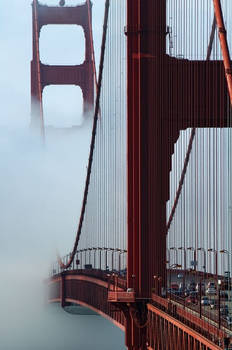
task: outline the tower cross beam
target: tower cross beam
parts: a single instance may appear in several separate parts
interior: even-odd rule
[[[154,284],[153,276],[159,276],[159,294],[166,281],[166,202],[169,198],[169,173],[171,169],[171,159],[174,149],[174,145],[178,138],[181,130],[194,127],[228,127],[228,101],[225,75],[222,61],[197,61],[174,58],[167,55],[166,50],[166,0],[157,1],[149,0],[143,2],[136,0],[127,0],[127,27],[128,77],[128,209],[128,287],[134,287],[137,297],[146,299],[150,297],[151,290]],[[131,28],[140,28],[132,31]]]
[[[77,85],[81,88],[83,95],[83,107],[84,113],[94,106],[94,75],[93,48],[91,40],[91,32],[92,18],[91,5],[90,7],[86,1],[84,4],[71,7],[67,7],[49,6],[40,4],[38,0],[33,0],[33,4],[32,8],[33,14],[33,56],[31,64],[31,109],[32,123],[36,128],[42,119],[43,122],[43,113],[42,108],[37,107],[42,104],[43,93],[42,93],[45,86],[53,84],[54,85]],[[41,63],[39,49],[39,39],[41,28],[45,25],[49,25],[50,24],[74,24],[82,27],[85,35],[85,59],[83,63],[79,65],[66,66],[48,65]],[[74,42],[73,45],[77,45],[79,44]]]

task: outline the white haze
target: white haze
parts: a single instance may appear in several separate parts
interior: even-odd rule
[[[123,337],[120,331],[115,329],[110,323],[96,316],[75,316],[68,314],[61,310],[47,305],[46,300],[45,287],[51,261],[55,259],[55,251],[57,247],[62,254],[69,252],[73,244],[78,221],[84,186],[90,141],[92,120],[91,116],[86,116],[81,126],[74,131],[61,131],[51,130],[47,133],[46,144],[42,145],[40,137],[26,128],[13,130],[2,128],[0,135],[1,194],[0,199],[0,261],[1,267],[0,312],[0,350],[46,350],[65,349],[69,350],[80,349],[90,350],[95,346],[100,349],[119,349],[119,343],[123,347]],[[89,332],[94,334],[93,338],[88,338]],[[115,342],[115,331],[118,336]]]
[[[31,0],[0,1],[0,101],[1,105],[0,124],[0,261],[1,271],[0,294],[0,350],[46,350],[65,349],[69,350],[98,348],[102,350],[123,348],[123,337],[120,331],[116,331],[116,342],[113,346],[110,336],[115,337],[114,328],[110,323],[99,317],[96,323],[96,316],[73,316],[56,307],[47,307],[44,282],[48,275],[50,264],[55,257],[56,247],[63,254],[68,253],[72,247],[75,236],[83,193],[90,142],[92,119],[91,115],[85,117],[77,130],[61,131],[50,129],[47,133],[46,144],[42,145],[40,137],[30,130],[30,90],[31,30]],[[93,1],[95,6],[94,10],[96,43],[100,42],[101,29],[104,0]],[[76,117],[80,125],[81,100],[79,111],[70,99],[69,91],[65,91],[62,97],[72,123]],[[61,125],[59,106],[50,107],[45,103],[45,114],[49,113],[46,124],[50,124],[49,120]],[[51,90],[50,101],[56,101],[55,93]],[[77,4],[77,1],[66,0],[67,4]],[[47,1],[48,4],[58,4],[58,1]],[[95,54],[99,58],[99,49]],[[89,333],[95,336],[89,337]]]

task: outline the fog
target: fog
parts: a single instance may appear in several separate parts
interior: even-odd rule
[[[31,47],[31,0],[15,0],[0,3],[0,97],[1,105],[0,128],[0,259],[1,268],[0,299],[0,350],[37,349],[43,350],[64,349],[122,349],[124,341],[123,333],[99,316],[76,316],[68,314],[56,305],[47,305],[45,284],[51,262],[55,259],[56,249],[62,254],[68,253],[72,248],[78,223],[89,150],[92,121],[92,114],[81,117],[82,103],[79,92],[70,94],[70,90],[46,92],[44,100],[45,124],[62,127],[60,131],[52,127],[46,131],[46,141],[44,145],[39,136],[30,129],[30,73]],[[99,0],[95,8],[96,42],[100,42],[102,15],[102,7],[104,1]],[[66,129],[74,124],[79,126],[75,129]],[[47,1],[48,4],[57,4],[59,1]],[[59,106],[59,93],[63,102]],[[67,1],[70,5],[78,2]],[[100,53],[97,48],[97,58]],[[65,117],[63,111],[67,111]]]
[[[27,129],[10,130],[6,128],[2,128],[0,135],[1,192],[0,201],[1,212],[0,217],[0,236],[1,290],[0,307],[1,311],[0,322],[0,349],[91,349],[99,343],[99,349],[107,349],[113,346],[112,342],[116,332],[120,337],[122,345],[123,334],[108,322],[97,316],[75,316],[68,314],[61,310],[47,305],[44,287],[51,261],[55,258],[56,248],[63,254],[69,252],[72,246],[77,225],[82,197],[88,156],[92,120],[89,115],[80,128],[74,131],[51,131],[47,133],[46,145],[43,145],[37,135],[32,133]],[[88,332],[95,335],[88,339]],[[117,343],[114,349],[118,349]]]

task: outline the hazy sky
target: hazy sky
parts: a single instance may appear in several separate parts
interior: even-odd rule
[[[47,275],[50,260],[55,257],[55,248],[59,249],[62,254],[67,253],[72,249],[79,216],[80,205],[82,200],[84,183],[89,150],[92,116],[85,118],[80,128],[74,132],[68,133],[49,133],[45,147],[41,147],[40,139],[29,131],[30,115],[30,63],[32,55],[32,33],[31,0],[0,1],[0,97],[1,105],[0,128],[0,259],[2,269],[7,272],[3,277],[6,286],[11,286],[11,275],[16,269],[24,276],[23,280],[29,282],[31,275],[37,272],[40,277]],[[50,119],[62,126],[62,117],[65,125],[66,117],[61,111],[68,111],[66,115],[74,119],[80,115],[81,106],[78,96],[72,95],[67,91],[59,91],[59,96],[51,90],[46,99],[52,101],[48,110],[50,114]],[[69,60],[73,58],[69,52],[69,48],[75,47],[74,55],[83,55],[79,49],[79,42],[76,38],[75,33],[69,33],[68,38],[55,33],[52,39],[51,34],[44,32],[41,38],[41,47],[51,55],[53,45],[55,54],[53,58],[48,56],[45,63],[52,64],[52,60],[57,58],[57,49],[60,53],[60,59],[64,61],[67,55]],[[99,44],[101,40],[102,22],[104,7],[104,0],[95,0],[93,4],[93,23],[97,57],[99,57]],[[47,4],[55,5],[59,2],[47,0]],[[79,2],[67,0],[67,4],[73,5]]]
[[[46,149],[40,149],[40,139],[28,132],[30,120],[30,63],[32,55],[32,33],[31,0],[14,0],[10,2],[0,1],[0,47],[1,51],[0,78],[1,113],[0,122],[0,148],[1,156],[0,163],[1,171],[0,178],[3,185],[0,203],[2,208],[0,216],[2,229],[2,238],[6,245],[11,241],[10,232],[12,231],[17,243],[30,232],[30,238],[35,241],[35,236],[46,234],[46,239],[51,237],[65,253],[72,244],[76,230],[88,155],[92,116],[85,118],[80,129],[68,135],[62,134],[58,136],[48,135]],[[83,56],[83,46],[84,42],[82,30],[76,26],[46,26],[41,33],[41,60],[48,64],[78,64]],[[44,91],[44,101],[45,123],[62,126],[69,126],[79,122],[82,106],[77,87],[54,87],[49,87],[48,92]],[[95,0],[93,4],[93,28],[96,47],[96,57],[99,57],[104,7],[104,0]],[[19,217],[19,231],[14,229],[15,221],[11,217]],[[67,0],[67,5],[76,5],[81,1]],[[59,1],[47,0],[47,5],[56,5]]]
[[[80,332],[76,334],[72,329],[78,326],[71,320],[65,320],[63,314],[46,315],[41,306],[44,302],[43,295],[44,280],[47,276],[51,261],[55,259],[56,247],[64,255],[72,249],[78,223],[89,150],[92,115],[86,116],[78,130],[69,132],[49,132],[46,139],[46,145],[42,146],[38,136],[30,132],[30,63],[32,55],[32,33],[31,0],[0,1],[0,100],[1,104],[0,125],[0,255],[1,273],[0,308],[0,350],[39,349],[92,349],[97,343],[101,349],[109,348],[101,333],[104,329],[101,322],[93,326],[100,336],[83,341],[82,330],[88,326],[91,334],[91,322],[86,319],[79,319]],[[84,56],[83,47],[84,43],[82,31],[77,27],[72,30],[64,26],[55,29],[50,26],[41,31],[41,59],[46,64],[78,64]],[[64,126],[79,124],[82,108],[81,94],[77,87],[63,87],[53,88],[49,87],[44,93],[45,124]],[[93,27],[96,46],[96,57],[99,57],[104,7],[104,0],[93,0]],[[56,5],[60,1],[48,0],[47,5]],[[76,5],[78,1],[66,0],[67,5]],[[117,334],[116,341],[123,341]],[[110,341],[110,329],[106,326]],[[58,334],[62,334],[62,339],[57,338]]]
[[[0,47],[1,51],[0,62],[1,69],[0,73],[1,79],[0,90],[2,115],[0,119],[0,125],[18,124],[20,126],[28,124],[30,116],[30,62],[32,55],[32,31],[31,8],[31,0],[14,0],[10,1],[0,1]],[[84,42],[80,27],[77,27],[72,31],[66,27],[58,28],[56,32],[52,26],[47,26],[51,28],[43,27],[41,34],[41,59],[45,58],[45,63],[52,64],[58,61],[64,64],[76,61],[78,62],[83,55],[83,44]],[[102,24],[104,8],[104,0],[93,0],[93,28],[96,47],[96,56],[99,57],[99,46],[101,38]],[[67,5],[75,5],[84,1],[66,0]],[[54,5],[58,4],[58,0],[41,1],[49,5]],[[71,96],[64,91],[59,93],[67,100],[67,105],[69,106],[68,96]],[[47,105],[49,104],[48,97],[45,97]],[[54,93],[50,92],[51,101]],[[48,106],[49,110],[53,107]],[[18,116],[19,110],[21,115]]]

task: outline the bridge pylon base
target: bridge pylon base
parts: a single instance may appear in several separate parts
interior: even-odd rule
[[[134,293],[122,292],[118,292],[114,299],[112,299],[112,293],[108,292],[108,301],[117,309],[121,310],[124,315],[126,320],[125,329],[125,343],[128,350],[148,350],[147,333],[148,315],[147,304],[148,300],[142,299],[137,299],[134,297]],[[122,301],[123,297],[127,298],[127,301]]]

